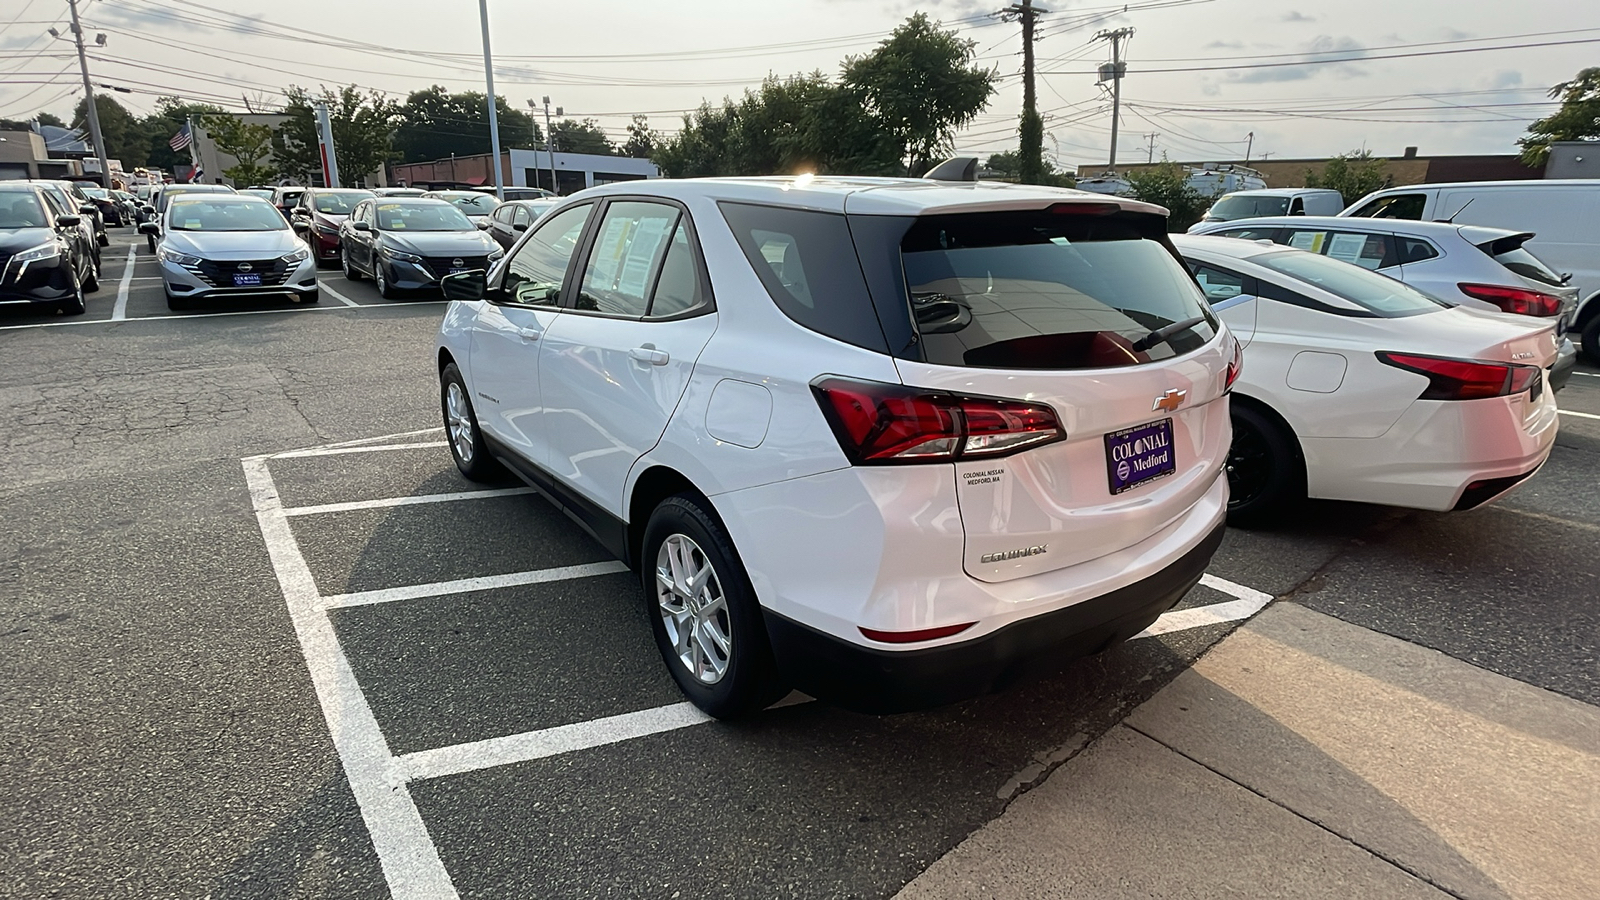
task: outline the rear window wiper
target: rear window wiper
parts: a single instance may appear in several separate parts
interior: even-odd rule
[[[1131,349],[1137,352],[1141,352],[1159,344],[1166,342],[1171,338],[1198,325],[1206,323],[1210,320],[1203,316],[1198,316],[1176,322],[1150,332],[1143,337],[1131,344]]]

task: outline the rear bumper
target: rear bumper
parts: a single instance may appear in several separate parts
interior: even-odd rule
[[[872,713],[900,712],[946,704],[998,690],[1025,674],[1096,652],[1137,635],[1180,600],[1197,583],[1223,538],[1224,527],[1218,523],[1198,544],[1168,566],[1136,582],[1081,602],[1021,620],[973,640],[917,650],[889,651],[849,642],[764,609],[768,633],[781,673],[797,689],[849,709]]]

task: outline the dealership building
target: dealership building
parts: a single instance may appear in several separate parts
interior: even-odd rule
[[[554,190],[561,195],[569,195],[589,187],[616,182],[660,177],[660,170],[650,160],[623,156],[558,152],[554,153]],[[423,162],[391,165],[388,182],[395,185],[424,186],[469,185],[494,185],[491,153],[469,155]],[[504,185],[509,186],[528,186],[552,189],[552,154],[545,150],[510,149],[502,152],[499,157]]]

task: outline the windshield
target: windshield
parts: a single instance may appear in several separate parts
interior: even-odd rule
[[[86,196],[95,199],[108,199],[109,195],[105,188],[85,187],[81,189]]]
[[[376,207],[378,229],[388,231],[477,231],[476,226],[457,208],[441,203],[411,204],[392,203],[380,204]]]
[[[315,204],[317,212],[330,215],[349,215],[356,204],[373,196],[369,191],[344,191],[326,192],[320,191],[315,194]]]
[[[995,213],[921,217],[901,241],[902,260],[925,358],[934,364],[1002,368],[1061,369],[1138,365],[1195,351],[1218,332],[1206,305],[1189,274],[1162,244],[1145,238],[1132,224],[1120,219],[1044,213]],[[1162,339],[1150,332],[1182,322],[1193,323]]]
[[[29,192],[0,193],[0,229],[10,230],[15,229],[49,227],[49,218],[35,195]]]
[[[489,215],[497,205],[498,201],[493,195],[477,193],[467,194],[437,195],[439,199],[446,200],[468,215]]]
[[[224,200],[196,197],[175,198],[169,213],[170,228],[176,231],[233,232],[258,232],[283,230],[288,227],[280,212],[268,203],[254,201]]]
[[[1429,312],[1448,307],[1446,303],[1435,299],[1401,282],[1355,265],[1312,253],[1295,251],[1253,256],[1250,261],[1291,277],[1317,286],[1380,316],[1397,317]]]
[[[1289,197],[1236,195],[1224,197],[1215,203],[1207,214],[1208,219],[1227,221],[1238,219],[1284,215],[1289,208]]]

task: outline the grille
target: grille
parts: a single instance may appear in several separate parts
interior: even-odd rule
[[[441,278],[449,274],[452,268],[469,269],[488,269],[487,256],[429,257],[424,258],[424,265],[435,278]],[[457,259],[461,260],[461,264],[455,264]]]
[[[211,287],[234,287],[233,274],[240,272],[240,267],[249,264],[248,274],[260,274],[262,287],[282,285],[289,274],[288,267],[280,258],[270,260],[226,261],[203,260],[197,265],[185,267]]]

